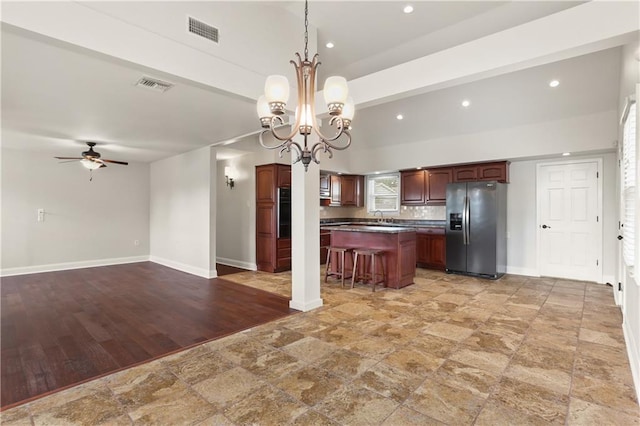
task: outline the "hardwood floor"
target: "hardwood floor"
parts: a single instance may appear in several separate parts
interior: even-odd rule
[[[20,402],[186,348],[201,342],[231,334],[293,313],[284,297],[220,279],[204,279],[149,262],[26,275],[2,278],[1,286],[1,407],[5,408]]]
[[[222,276],[227,275],[244,272],[247,272],[248,270],[231,266],[218,263],[217,262],[216,267],[218,277]]]

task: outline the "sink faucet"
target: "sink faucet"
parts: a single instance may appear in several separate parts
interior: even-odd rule
[[[377,213],[380,213],[380,219],[379,217],[378,222],[383,222],[384,220],[383,216],[383,212],[379,210],[375,210],[374,215],[374,219]]]

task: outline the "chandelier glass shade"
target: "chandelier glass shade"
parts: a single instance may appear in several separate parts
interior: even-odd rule
[[[337,76],[328,77],[322,89],[330,118],[329,125],[335,128],[334,134],[328,137],[320,131],[315,111],[316,77],[317,66],[320,65],[318,53],[308,60],[308,4],[305,0],[305,39],[304,58],[296,53],[296,60],[289,61],[295,68],[297,84],[297,106],[295,110],[295,121],[289,134],[280,134],[277,129],[285,123],[283,118],[290,93],[290,86],[286,77],[279,75],[269,76],[265,83],[265,93],[257,101],[257,113],[264,130],[260,133],[259,140],[262,146],[269,149],[280,149],[280,157],[285,152],[292,152],[296,156],[293,163],[302,162],[306,171],[311,161],[319,164],[318,153],[325,152],[331,159],[334,150],[343,150],[349,147],[351,143],[350,127],[355,111],[353,99],[348,96],[348,86],[345,78]],[[308,138],[314,132],[320,140],[309,147]],[[303,136],[303,144],[293,141],[297,132]],[[267,135],[276,142],[264,142]]]

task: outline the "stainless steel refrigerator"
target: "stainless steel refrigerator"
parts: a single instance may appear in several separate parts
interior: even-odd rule
[[[447,185],[446,206],[446,272],[451,273],[458,273],[496,279],[505,274],[507,257],[506,246],[506,185],[492,181],[484,182],[452,183]]]

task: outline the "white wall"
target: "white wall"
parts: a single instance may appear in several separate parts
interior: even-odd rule
[[[562,158],[516,161],[512,162],[510,166],[510,182],[508,189],[507,228],[509,236],[507,247],[508,252],[507,267],[508,273],[535,276],[539,275],[538,267],[537,250],[536,166],[540,163],[546,163],[556,161],[602,158],[603,162],[602,178],[603,182],[603,282],[614,282],[617,261],[616,251],[617,221],[617,209],[615,185],[617,170],[615,153],[609,153],[596,156],[571,156],[569,160]]]
[[[617,111],[606,112],[575,117],[567,119],[522,126],[499,129],[487,132],[467,134],[407,144],[375,148],[360,147],[355,140],[351,149],[344,152],[349,156],[351,173],[368,173],[379,170],[395,170],[420,166],[430,166],[504,159],[530,158],[538,156],[557,155],[563,152],[581,152],[605,150],[612,150],[617,136]]]
[[[93,172],[93,181],[89,181],[89,171],[78,162],[62,163],[51,157],[32,152],[2,148],[2,249],[1,268],[4,275],[93,266],[134,261],[146,260],[149,253],[149,164],[131,163],[127,166],[112,165]],[[37,211],[40,207],[45,210],[45,220],[37,223]],[[139,246],[134,245],[134,240],[139,240]]]
[[[216,172],[215,149],[206,147],[160,161],[151,164],[150,203],[150,259],[155,262],[197,275],[209,278],[216,276],[215,263],[216,236],[213,227],[216,219]]]

